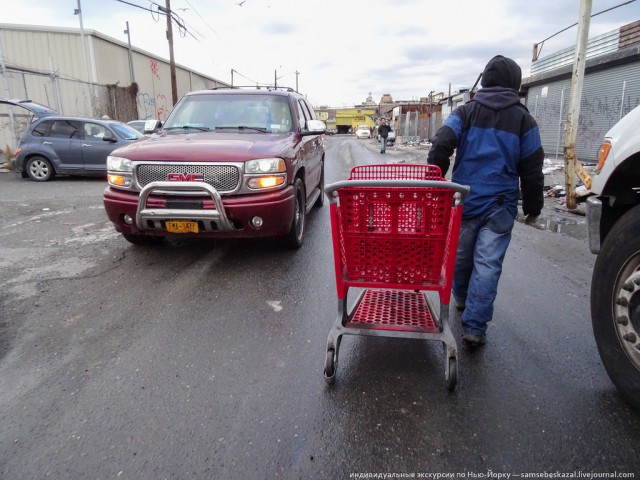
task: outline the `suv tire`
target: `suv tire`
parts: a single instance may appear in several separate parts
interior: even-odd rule
[[[320,195],[316,200],[313,207],[320,208],[324,205],[325,198],[325,194],[324,190],[325,186],[324,161],[325,160],[322,160],[321,165],[321,175],[320,180],[318,186],[319,191],[320,189]]]
[[[302,179],[298,177],[294,183],[294,189],[295,201],[294,214],[291,227],[289,232],[285,237],[285,242],[287,246],[296,249],[301,247],[303,243],[305,230],[306,208],[306,195],[304,185]]]

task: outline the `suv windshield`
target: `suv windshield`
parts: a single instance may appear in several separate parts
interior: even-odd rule
[[[272,95],[265,95],[219,94],[212,94],[191,95],[184,98],[175,108],[165,123],[162,130],[183,130],[188,131],[192,129],[206,131],[220,129],[233,129],[275,133],[292,132],[292,117],[287,97],[279,97]]]

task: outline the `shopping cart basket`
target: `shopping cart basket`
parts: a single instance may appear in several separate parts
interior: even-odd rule
[[[352,168],[349,179],[326,186],[325,191],[331,202],[330,209],[338,306],[337,319],[328,336],[324,372],[325,379],[329,382],[335,380],[341,337],[345,334],[424,339],[444,342],[445,360],[445,377],[448,389],[454,390],[457,379],[457,345],[449,325],[449,307],[463,202],[469,191],[468,187],[445,181],[438,167],[433,165],[388,164],[359,166]],[[347,307],[348,290],[352,287],[363,288],[350,312]],[[440,314],[436,313],[431,299],[426,295],[426,291],[435,291],[439,294]]]

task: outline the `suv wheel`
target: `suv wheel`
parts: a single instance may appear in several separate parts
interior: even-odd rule
[[[300,248],[303,243],[305,227],[306,205],[306,196],[303,182],[300,178],[296,178],[294,185],[295,199],[294,215],[290,231],[285,237],[285,241],[288,246],[292,248]]]
[[[324,159],[321,163],[321,173],[320,180],[318,186],[319,191],[320,189],[320,196],[319,196],[314,204],[315,207],[319,208],[323,206],[324,204],[325,198],[325,194],[324,190],[325,186],[324,163]]]
[[[54,168],[49,160],[41,156],[34,156],[29,159],[26,166],[27,174],[31,180],[44,182],[52,179],[55,174]]]

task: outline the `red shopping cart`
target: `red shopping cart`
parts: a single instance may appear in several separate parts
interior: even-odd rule
[[[448,389],[454,390],[457,379],[457,345],[449,325],[449,307],[463,202],[469,191],[468,187],[445,181],[439,168],[432,165],[386,164],[353,167],[349,179],[326,186],[325,191],[331,202],[330,209],[338,306],[337,319],[328,336],[324,369],[325,380],[334,382],[341,339],[343,334],[410,338],[443,341],[445,354],[445,377]],[[361,291],[350,311],[347,307],[348,290],[352,287],[361,287]],[[435,291],[439,294],[440,314],[436,313],[427,291]]]

